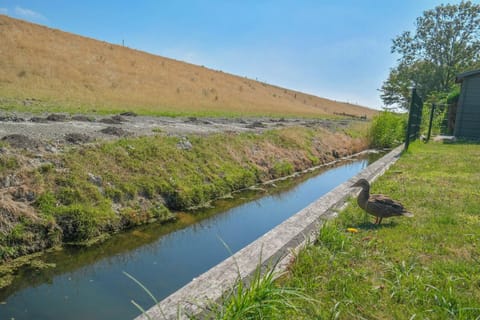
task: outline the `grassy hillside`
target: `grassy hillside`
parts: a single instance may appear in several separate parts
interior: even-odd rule
[[[233,114],[322,116],[343,113],[368,117],[374,114],[373,110],[350,104],[337,102],[251,80],[198,66],[87,38],[0,15],[0,108],[6,110],[12,109],[32,111],[96,112],[103,113],[131,110],[146,114],[181,114],[216,115]]]

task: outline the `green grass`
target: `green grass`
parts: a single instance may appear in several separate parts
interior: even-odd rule
[[[416,216],[412,218],[399,217],[387,219],[379,226],[374,226],[370,216],[366,216],[353,199],[347,209],[340,213],[337,219],[328,223],[322,228],[316,244],[301,251],[292,265],[288,276],[281,280],[282,285],[292,288],[300,288],[319,303],[313,306],[309,303],[296,306],[304,309],[304,319],[480,319],[480,188],[480,162],[480,144],[428,144],[414,143],[392,168],[372,185],[372,192],[387,194],[400,201]],[[358,228],[358,233],[346,232],[349,227]],[[289,318],[290,314],[286,312],[277,319]]]

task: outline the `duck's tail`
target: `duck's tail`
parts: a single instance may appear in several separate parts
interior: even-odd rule
[[[410,212],[405,212],[407,211],[403,212],[402,211],[402,215],[408,217],[414,217],[414,214]]]

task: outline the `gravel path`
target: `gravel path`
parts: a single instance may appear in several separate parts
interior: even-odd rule
[[[70,143],[82,143],[100,139],[117,139],[124,136],[142,136],[163,133],[170,135],[181,136],[192,134],[202,135],[223,132],[243,132],[247,131],[258,132],[267,129],[296,125],[314,127],[319,126],[329,129],[347,126],[350,120],[287,119],[255,118],[197,118],[193,117],[181,118],[138,116],[133,114],[104,116],[88,116],[82,115],[72,116],[60,114],[50,114],[38,115],[0,112],[0,139],[5,140],[13,135],[25,136],[37,142],[56,145]]]

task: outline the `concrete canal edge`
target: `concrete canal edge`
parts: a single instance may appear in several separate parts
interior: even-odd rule
[[[200,314],[210,302],[219,300],[225,292],[234,286],[240,277],[247,280],[261,266],[267,268],[276,264],[276,272],[280,273],[286,269],[292,257],[293,253],[309,243],[310,239],[314,239],[324,221],[335,217],[338,210],[345,206],[348,198],[357,194],[360,190],[349,187],[360,178],[364,178],[371,182],[384,173],[399,157],[404,149],[402,144],[363,170],[358,174],[318,199],[252,243],[207,271],[164,299],[135,319],[139,320],[156,319],[160,320],[175,319],[188,319],[187,315]]]

